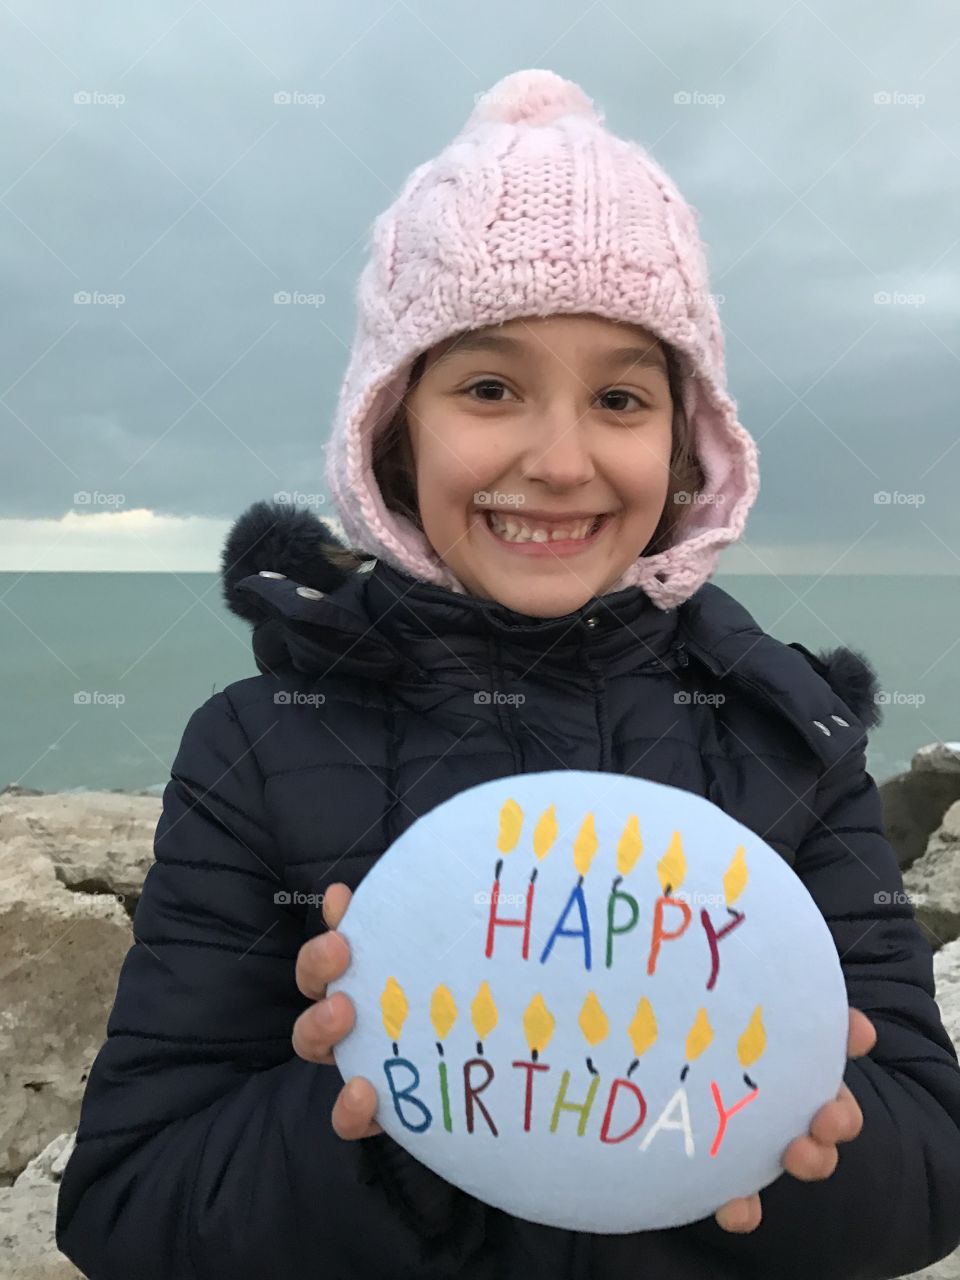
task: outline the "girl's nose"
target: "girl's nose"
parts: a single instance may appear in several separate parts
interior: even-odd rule
[[[593,462],[587,442],[585,425],[574,415],[551,414],[530,433],[523,474],[526,479],[540,480],[558,488],[569,487],[589,481],[595,475]]]

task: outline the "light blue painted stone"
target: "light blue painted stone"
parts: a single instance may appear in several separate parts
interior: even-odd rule
[[[351,946],[351,967],[329,990],[343,989],[355,1003],[356,1025],[335,1052],[341,1075],[367,1077],[378,1091],[378,1123],[412,1155],[452,1183],[494,1207],[544,1225],[604,1234],[675,1226],[707,1217],[729,1199],[759,1191],[782,1175],[781,1154],[840,1088],[846,1063],[848,1001],[837,953],[826,923],[792,868],[767,843],[706,799],[675,788],[617,774],[559,770],[505,777],[464,790],[420,818],[392,845],[359,886],[341,927]],[[657,867],[679,831],[687,872],[671,895],[689,908],[665,904],[661,929],[679,936],[662,941],[653,974],[648,973],[657,900],[664,894]],[[630,814],[638,819],[643,852],[617,888],[637,900],[637,925],[628,899],[615,899],[612,965],[607,966],[608,908],[617,870],[617,846]],[[581,888],[589,928],[590,968],[577,899],[573,845],[589,812],[599,841]],[[511,1064],[532,1061],[523,1015],[538,992],[556,1023],[538,1061],[544,1072]],[[523,928],[495,926],[492,957],[485,954],[496,863],[502,859],[498,915],[520,919],[530,906],[529,958],[522,959]],[[384,1024],[380,999],[390,977],[402,988],[408,1009],[395,1045]],[[430,1000],[439,983],[450,989],[458,1014],[439,1054]],[[638,1056],[627,1031],[644,996],[656,1019],[656,1039]],[[486,980],[498,1015],[479,1052],[471,1005]],[[522,829],[511,852],[498,851],[501,806],[510,798],[523,810]],[[589,1045],[579,1021],[587,993],[593,993],[607,1018],[607,1035]],[[558,824],[556,840],[541,860],[533,852],[533,828],[551,804]],[[737,1050],[760,1005],[764,1050],[745,1066]],[[741,845],[748,880],[731,905],[724,896],[724,877]],[[687,1038],[702,1008],[713,1038],[688,1064]],[[592,1080],[598,1081],[589,1113],[560,1108],[550,1130],[564,1072],[570,1072],[562,1102],[584,1105]],[[711,1083],[727,1112],[743,1097],[754,1096],[729,1119],[715,1156],[711,1154],[721,1120]],[[716,945],[718,968],[709,990],[712,961],[704,910],[715,933],[744,916]],[[475,1093],[473,1133],[468,1132],[464,1064],[471,1060],[470,1077]],[[450,1130],[445,1127],[439,1065],[447,1065]],[[531,1088],[530,1129],[523,1129],[527,1083]],[[482,1101],[497,1130],[495,1137],[479,1105]]]

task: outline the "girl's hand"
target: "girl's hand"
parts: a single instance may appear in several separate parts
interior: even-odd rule
[[[816,1113],[808,1134],[795,1139],[785,1150],[782,1162],[785,1170],[800,1180],[809,1181],[826,1179],[834,1172],[839,1158],[837,1143],[854,1139],[861,1132],[863,1117],[859,1105],[847,1085],[843,1082],[835,1100],[828,1103]],[[762,1218],[760,1195],[756,1193],[750,1197],[732,1199],[717,1210],[714,1216],[721,1227],[729,1231],[746,1233],[755,1230]],[[870,1052],[876,1041],[876,1031],[871,1021],[861,1011],[849,1008],[848,1057],[858,1057]]]
[[[342,1040],[354,1026],[354,1010],[351,1000],[341,991],[326,999],[326,984],[342,975],[348,966],[350,958],[349,946],[345,938],[335,931],[346,911],[352,895],[347,885],[338,882],[328,888],[323,901],[323,917],[330,931],[309,939],[300,949],[296,963],[296,981],[301,993],[317,1002],[300,1014],[293,1027],[292,1042],[297,1055],[312,1063],[335,1064],[331,1048]],[[355,1139],[372,1136],[383,1131],[374,1119],[377,1105],[376,1091],[367,1079],[357,1076],[348,1081],[340,1091],[332,1111],[332,1121],[335,1132],[343,1139]]]

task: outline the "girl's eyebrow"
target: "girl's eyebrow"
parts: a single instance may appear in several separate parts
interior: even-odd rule
[[[528,349],[528,344],[521,339],[490,333],[468,331],[450,345],[435,361],[435,365],[457,355],[483,351],[506,355],[521,354]],[[597,356],[597,363],[610,368],[615,368],[622,371],[628,368],[647,367],[667,372],[666,360],[661,348],[651,345],[647,347],[628,346],[605,350]]]

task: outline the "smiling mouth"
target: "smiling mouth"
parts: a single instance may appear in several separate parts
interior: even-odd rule
[[[514,515],[504,515],[488,509],[481,512],[489,529],[500,541],[513,544],[563,543],[569,545],[588,542],[595,537],[610,518],[608,513],[568,521],[554,520],[524,519]]]

